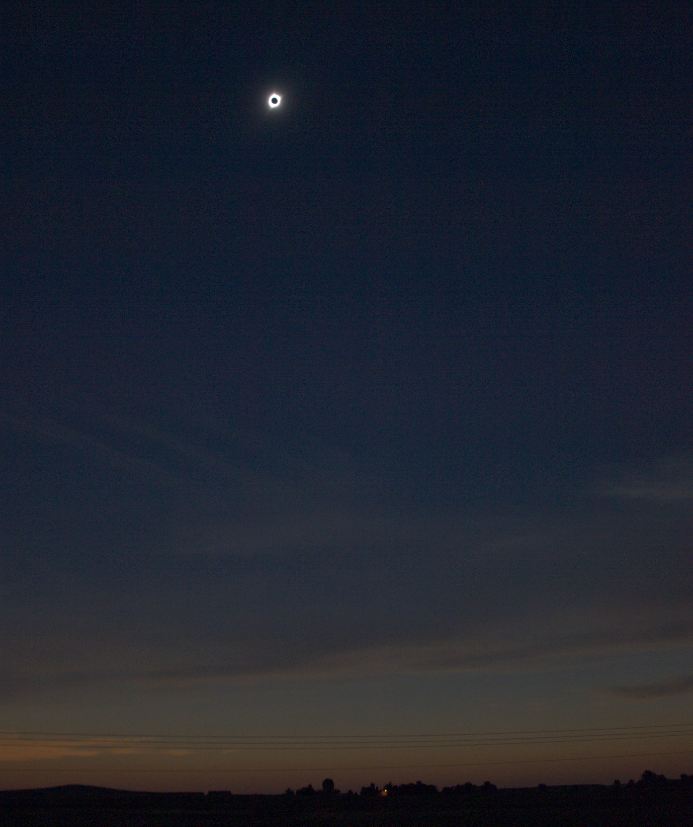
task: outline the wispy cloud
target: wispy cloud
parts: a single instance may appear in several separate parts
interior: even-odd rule
[[[112,482],[143,485],[160,493],[159,508],[164,510],[170,531],[166,551],[173,555],[207,556],[272,554],[283,555],[309,551],[332,553],[351,548],[393,546],[415,536],[423,543],[432,531],[420,521],[415,525],[400,508],[385,512],[379,497],[388,484],[381,475],[346,454],[322,448],[318,451],[274,451],[249,437],[247,441],[221,431],[188,424],[195,436],[93,405],[60,418],[30,412],[5,418],[11,428],[32,438],[41,454],[59,448],[65,455],[52,478],[61,480],[63,487],[74,487],[85,475],[84,462],[88,460],[93,477],[113,502],[119,489]],[[156,510],[141,515],[143,528],[158,517]]]
[[[9,732],[0,732],[0,763],[9,763],[60,759],[68,757],[94,758],[102,756],[143,755],[150,753],[175,756],[187,755],[189,751],[168,743],[163,739],[123,736],[88,736],[33,735],[25,733]]]
[[[76,423],[68,424],[46,416],[31,415],[22,417],[16,416],[7,417],[8,424],[16,430],[22,431],[36,439],[57,445],[63,445],[83,455],[86,454],[112,471],[128,475],[136,475],[168,485],[176,481],[169,471],[161,464],[145,456],[139,451],[115,444],[102,433],[98,435],[91,430]]]
[[[605,473],[595,486],[595,493],[601,496],[629,500],[651,501],[657,503],[672,503],[693,500],[693,457],[689,452],[661,457],[642,468],[624,468]]]
[[[380,636],[373,630],[378,621],[372,617],[340,632],[303,627],[299,618],[296,626],[285,630],[274,624],[265,631],[250,628],[241,636],[218,630],[215,638],[175,630],[170,637],[162,636],[156,649],[120,643],[115,635],[91,636],[58,658],[35,658],[16,651],[17,671],[6,669],[0,677],[0,702],[21,706],[29,697],[54,692],[69,693],[96,686],[116,692],[175,690],[193,686],[235,686],[402,674],[485,673],[507,674],[575,669],[594,658],[629,652],[642,652],[687,646],[693,641],[693,624],[690,619],[662,624],[647,615],[598,615],[585,611],[568,613],[562,619],[548,612],[537,617],[498,618],[480,625],[469,619],[468,627],[451,634],[436,628],[430,619],[422,618],[423,627],[415,629],[405,623]],[[691,677],[652,687],[615,689],[610,692],[636,698],[690,691],[693,681]],[[104,648],[110,652],[109,662],[98,657]]]
[[[618,686],[608,687],[604,690],[609,694],[628,699],[637,700],[648,700],[686,694],[693,694],[693,674],[685,674],[666,680],[654,683],[628,686]]]

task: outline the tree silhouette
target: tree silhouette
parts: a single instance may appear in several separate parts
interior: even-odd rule
[[[334,793],[335,788],[334,781],[330,778],[325,778],[322,783],[322,789],[325,794],[330,794]]]
[[[365,798],[373,798],[379,796],[381,791],[372,781],[370,787],[361,787],[361,796]]]
[[[309,784],[301,788],[296,791],[296,794],[299,795],[309,796],[315,794],[315,790],[312,785],[313,784]]]

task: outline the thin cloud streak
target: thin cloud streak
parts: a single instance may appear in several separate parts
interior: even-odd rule
[[[44,440],[54,444],[67,446],[82,454],[87,454],[94,460],[104,464],[112,471],[125,475],[137,475],[148,481],[154,480],[159,483],[167,486],[180,484],[181,480],[174,477],[160,464],[152,461],[133,451],[127,451],[108,443],[103,437],[96,437],[86,430],[68,425],[46,416],[18,417],[12,416],[7,418],[10,426],[27,434],[37,440]]]
[[[188,755],[189,751],[175,745],[168,745],[165,741],[153,739],[149,737],[127,736],[92,736],[88,735],[74,736],[30,736],[24,733],[1,732],[0,737],[0,763],[14,763],[32,761],[47,761],[69,757],[96,758],[100,756],[128,756],[153,754],[157,755],[182,756]]]
[[[239,686],[313,682],[409,674],[483,673],[487,674],[538,673],[579,669],[588,661],[630,652],[642,652],[690,646],[693,642],[693,617],[663,624],[653,623],[648,616],[623,618],[588,617],[559,620],[548,615],[510,624],[497,622],[494,628],[482,628],[445,638],[432,636],[427,640],[402,630],[396,639],[375,645],[366,636],[336,639],[292,641],[294,634],[282,640],[271,634],[272,645],[259,646],[230,639],[209,640],[177,639],[162,641],[156,651],[138,651],[110,642],[112,667],[90,665],[90,643],[54,667],[24,659],[17,670],[4,669],[0,701],[20,705],[32,697],[93,686],[124,692],[146,690],[157,692],[212,685]],[[641,688],[614,688],[611,693],[629,697],[655,697],[691,691],[693,677]]]
[[[655,683],[629,686],[616,686],[607,688],[605,692],[618,697],[633,700],[652,700],[680,695],[693,694],[693,674],[687,674]]]
[[[693,459],[689,453],[680,453],[659,458],[643,469],[624,469],[606,476],[595,486],[595,493],[600,496],[629,501],[648,501],[661,504],[685,502],[693,499]]]

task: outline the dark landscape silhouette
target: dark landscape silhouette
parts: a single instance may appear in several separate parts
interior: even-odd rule
[[[142,792],[81,785],[68,785],[37,789],[0,791],[0,812],[2,823],[19,827],[84,827],[114,825],[145,827],[193,827],[204,825],[369,825],[479,825],[514,825],[631,827],[654,825],[658,827],[689,827],[693,813],[693,775],[682,774],[674,780],[647,770],[637,779],[625,783],[548,786],[544,784],[528,788],[500,788],[488,781],[479,786],[468,782],[440,789],[424,782],[363,786],[359,792],[338,790],[332,778],[326,778],[318,790],[310,784],[275,795],[240,795],[226,790],[181,793]]]

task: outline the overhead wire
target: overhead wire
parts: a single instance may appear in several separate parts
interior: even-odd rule
[[[351,750],[407,750],[409,754],[399,764],[387,761],[377,765],[339,766],[334,754],[320,767],[217,766],[155,767],[142,766],[135,754],[127,757],[136,761],[129,768],[111,767],[107,770],[91,766],[78,771],[95,774],[103,771],[124,775],[129,773],[210,775],[265,774],[359,771],[367,772],[467,768],[526,763],[585,762],[653,756],[678,755],[693,755],[693,747],[679,750],[653,750],[605,755],[556,755],[490,759],[482,755],[476,761],[461,753],[458,760],[411,763],[412,751],[426,750],[542,746],[652,740],[693,737],[693,723],[556,729],[440,733],[322,734],[205,735],[197,734],[131,734],[111,732],[68,732],[33,730],[0,730],[0,764],[4,772],[45,772],[46,768],[27,766],[24,760],[2,760],[2,748],[71,748],[75,750],[69,759],[80,759],[79,750],[98,750],[123,757],[118,751],[127,747],[173,758],[182,758],[209,753],[248,753],[262,754],[292,751],[328,751],[339,754]],[[77,771],[72,761],[70,767],[51,767],[49,772],[73,774]]]
[[[108,748],[126,743],[153,749],[167,749],[180,748],[188,751],[241,750],[320,750],[331,749],[348,750],[405,748],[409,749],[541,745],[684,737],[693,735],[693,724],[666,724],[617,727],[599,727],[564,729],[438,733],[326,735],[287,735],[283,734],[263,735],[140,734],[40,731],[36,730],[0,730],[0,745],[86,746]]]
[[[167,768],[133,767],[125,769],[109,768],[106,772],[126,774],[136,773],[205,775],[218,774],[232,775],[238,773],[274,773],[279,774],[294,773],[352,771],[381,771],[411,769],[427,769],[479,767],[534,763],[555,763],[604,760],[658,756],[693,754],[693,746],[691,749],[668,751],[652,751],[635,753],[581,756],[512,759],[489,761],[472,761],[448,763],[408,764],[399,764],[368,766],[336,766],[324,765],[316,767],[254,767],[196,768],[192,767],[180,768]],[[15,772],[46,772],[45,769],[23,767]],[[55,769],[51,768],[50,772],[75,773],[75,768]],[[104,771],[95,769],[91,770],[97,774]],[[13,771],[3,767],[4,772]]]

